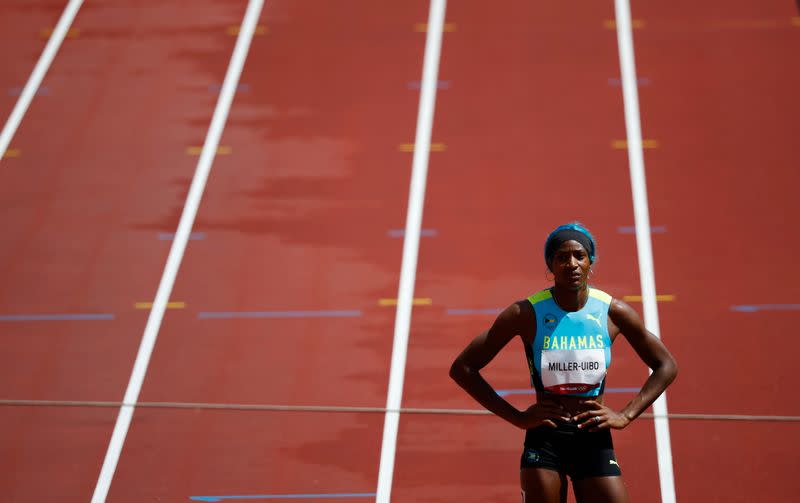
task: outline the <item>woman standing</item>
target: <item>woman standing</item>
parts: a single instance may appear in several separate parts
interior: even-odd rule
[[[582,224],[572,223],[555,228],[545,242],[545,261],[554,278],[554,285],[510,306],[501,313],[490,328],[475,338],[453,362],[449,375],[487,409],[526,432],[520,474],[523,503],[541,502],[565,503],[567,493],[567,476],[571,478],[578,503],[625,502],[629,500],[613,448],[610,429],[623,429],[641,414],[661,394],[677,375],[677,364],[662,342],[645,328],[640,316],[627,304],[587,285],[596,254],[594,238]],[[536,403],[520,412],[498,395],[479,373],[508,342],[518,335],[523,340],[532,383],[536,391]],[[652,372],[637,395],[619,412],[602,404],[606,373],[611,361],[611,345],[621,332]]]

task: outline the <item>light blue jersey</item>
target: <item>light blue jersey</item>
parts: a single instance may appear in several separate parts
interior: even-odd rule
[[[603,291],[589,288],[589,297],[583,308],[575,312],[568,312],[561,309],[555,301],[550,290],[543,290],[527,298],[533,307],[536,319],[536,335],[532,344],[526,347],[532,385],[539,393],[588,397],[594,397],[602,394],[605,384],[605,377],[611,362],[611,342],[608,330],[608,312],[612,297]]]

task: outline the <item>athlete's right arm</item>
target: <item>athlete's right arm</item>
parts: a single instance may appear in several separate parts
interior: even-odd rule
[[[568,419],[560,406],[549,402],[540,402],[523,411],[518,410],[497,394],[490,384],[480,375],[480,370],[488,364],[508,342],[523,331],[525,323],[530,321],[517,302],[504,310],[497,318],[490,329],[480,334],[465,348],[452,364],[449,376],[477,401],[487,409],[510,423],[522,429],[534,428],[543,424],[555,427],[554,418]]]

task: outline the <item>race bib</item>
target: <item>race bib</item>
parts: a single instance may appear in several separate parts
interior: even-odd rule
[[[552,393],[564,394],[571,393],[584,393],[600,386],[607,372],[604,349],[583,349],[581,350],[549,350],[541,352],[541,376],[544,389]]]

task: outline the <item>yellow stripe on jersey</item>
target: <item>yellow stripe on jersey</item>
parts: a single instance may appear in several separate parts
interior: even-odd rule
[[[612,296],[598,289],[590,288],[589,293],[590,297],[593,297],[597,299],[606,304],[610,304],[611,300],[612,300]]]
[[[552,294],[549,289],[545,289],[530,296],[528,299],[531,304],[535,304],[542,301],[552,298]]]

